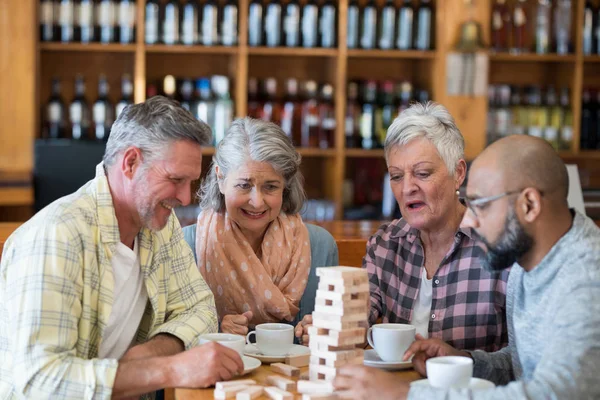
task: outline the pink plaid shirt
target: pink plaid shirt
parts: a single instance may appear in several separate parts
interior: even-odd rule
[[[473,350],[478,349],[490,352],[497,351],[508,344],[506,326],[505,303],[506,284],[509,272],[493,273],[486,271],[480,264],[479,257],[484,254],[483,245],[475,238],[472,229],[461,229],[456,232],[454,244],[442,261],[433,278],[432,308],[429,323],[429,334],[431,338],[438,338],[459,349]],[[418,230],[409,226],[402,218],[383,225],[368,241],[366,255],[363,260],[363,266],[369,273],[371,300],[370,321],[372,325],[380,316],[385,322],[396,323],[410,323],[415,302],[418,297],[422,271],[424,267],[424,254]]]

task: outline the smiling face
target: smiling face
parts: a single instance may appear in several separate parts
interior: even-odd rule
[[[133,199],[139,225],[155,231],[160,230],[166,226],[173,207],[188,205],[191,201],[191,182],[200,178],[202,161],[201,146],[188,141],[178,141],[171,144],[164,157],[151,163],[147,166],[142,165],[137,169],[132,181],[129,194]]]
[[[262,236],[271,222],[279,216],[282,207],[285,184],[284,178],[274,170],[270,163],[266,162],[248,161],[237,169],[229,172],[225,179],[219,179],[219,188],[225,199],[226,210],[230,219],[238,225],[246,237],[250,239]],[[217,177],[220,172],[217,166],[216,169]]]
[[[450,174],[437,149],[430,141],[424,138],[413,139],[405,145],[392,148],[388,157],[388,169],[391,187],[399,206],[402,215],[409,225],[417,229],[427,231],[441,227],[446,223],[446,218],[456,206],[457,198],[456,191],[464,178],[464,162],[460,163],[459,170],[454,177]]]

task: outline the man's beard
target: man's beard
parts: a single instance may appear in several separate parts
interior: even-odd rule
[[[135,198],[135,204],[140,220],[141,226],[153,231],[160,231],[165,227],[168,221],[168,218],[163,221],[158,221],[154,218],[156,214],[156,208],[161,207],[159,203],[164,203],[173,207],[177,207],[181,204],[175,199],[160,201],[153,199],[151,195],[146,192],[146,174],[144,171],[135,178],[134,185],[134,191],[139,194]]]
[[[524,255],[530,251],[534,244],[534,239],[526,232],[520,223],[512,206],[505,221],[504,229],[502,234],[495,244],[489,243],[485,238],[480,237],[487,247],[487,253],[482,260],[482,266],[487,270],[493,272],[498,272],[510,267]]]

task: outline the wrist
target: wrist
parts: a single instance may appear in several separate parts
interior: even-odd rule
[[[163,388],[172,388],[181,386],[178,380],[179,375],[176,370],[177,362],[174,356],[163,357],[163,375],[164,383]]]

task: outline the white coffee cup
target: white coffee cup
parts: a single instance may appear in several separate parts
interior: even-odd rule
[[[263,355],[270,356],[282,356],[288,354],[293,344],[294,333],[292,325],[280,323],[264,323],[256,326],[254,331],[249,332],[246,337],[247,344],[250,344],[250,335],[256,335],[256,344]]]
[[[367,336],[368,343],[374,348],[381,359],[387,362],[401,362],[404,354],[408,348],[415,339],[416,328],[412,325],[391,323],[383,323],[381,324],[376,324],[368,329]]]
[[[434,387],[446,389],[451,388],[468,388],[473,372],[473,361],[470,357],[456,356],[432,357],[426,361],[426,370],[429,383]]]
[[[199,344],[205,344],[212,341],[217,342],[222,345],[233,349],[243,356],[245,345],[245,341],[244,336],[234,334],[222,333],[211,333],[199,336]]]

